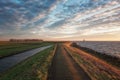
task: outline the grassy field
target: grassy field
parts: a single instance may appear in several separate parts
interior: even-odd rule
[[[38,42],[40,43],[15,43],[7,42],[3,42],[5,43],[0,43],[0,58],[1,58],[12,55],[22,52],[27,50],[34,49],[35,48],[44,46],[52,44],[53,43]]]
[[[120,59],[116,57],[104,54],[105,53],[101,53],[91,49],[85,47],[81,47],[75,44],[72,44],[72,46],[82,50],[92,55],[101,59],[105,61],[111,65],[112,65],[118,68],[119,70],[120,68]]]
[[[116,70],[116,69],[111,68],[111,66],[105,63],[101,62],[101,60],[100,60],[95,57],[88,54],[83,51],[79,52],[76,52],[76,49],[72,48],[72,50],[70,49],[67,50],[71,53],[71,55],[76,62],[80,65],[91,78],[93,80],[119,80],[120,78],[117,71]]]
[[[52,48],[49,48],[41,52],[40,52],[33,56],[27,59],[14,67],[8,71],[1,75],[0,80],[46,80],[47,76],[48,69],[51,63],[52,58],[54,54],[53,51],[54,47],[50,47]]]

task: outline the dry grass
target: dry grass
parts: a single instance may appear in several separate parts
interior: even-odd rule
[[[91,54],[87,54],[87,53],[75,48],[68,46],[67,47],[68,51],[70,52],[72,56],[80,66],[84,69],[87,74],[88,72],[88,74],[91,78],[93,80],[120,80],[120,70],[117,69],[110,65],[95,57],[90,55]]]
[[[8,41],[0,41],[0,46],[3,45],[7,45],[12,44]]]
[[[39,79],[43,80],[47,80],[48,72],[48,70],[51,64],[51,62],[55,53],[56,47],[56,45],[54,49],[54,50],[50,52],[52,54],[50,55],[49,55],[45,62],[37,72],[38,76]]]

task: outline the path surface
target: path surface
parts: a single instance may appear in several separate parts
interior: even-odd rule
[[[48,80],[91,80],[89,77],[80,66],[77,65],[79,64],[77,64],[66,50],[62,44],[59,44],[57,47],[55,55],[52,62],[51,66],[49,70]]]
[[[0,73],[5,71],[17,64],[22,61],[31,56],[32,56],[37,53],[50,47],[52,46],[46,46],[44,47],[39,48],[35,49],[32,49],[32,50],[21,53],[11,56],[4,58],[0,59]]]
[[[93,77],[93,80],[120,80],[120,70],[117,68],[109,64],[103,60],[99,59],[99,58],[92,55],[91,54],[84,51],[78,48],[76,48],[71,46],[70,47],[71,43],[66,43],[65,45],[69,51],[73,52],[73,53],[78,55],[75,56],[74,54],[74,60],[78,61],[82,61],[80,62],[80,66],[84,68],[85,71],[89,74],[92,79]],[[76,57],[77,56],[79,57]]]

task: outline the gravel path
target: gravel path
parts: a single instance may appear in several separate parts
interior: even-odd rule
[[[85,73],[83,69],[79,66],[78,65],[73,59],[70,55],[66,50],[62,44],[58,44],[55,55],[54,56],[51,66],[49,70],[48,80],[91,80],[89,76]]]

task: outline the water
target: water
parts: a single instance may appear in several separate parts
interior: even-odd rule
[[[21,53],[11,56],[1,59],[0,60],[0,73],[5,71],[17,64],[22,61],[29,57],[34,55],[35,54],[48,48],[52,46],[46,46],[44,47],[43,47],[35,49]]]
[[[77,44],[83,47],[86,47],[94,50],[98,52],[102,53],[113,56],[120,58],[120,41],[84,41],[86,42],[82,41],[84,42],[80,41],[82,42],[77,42]]]

